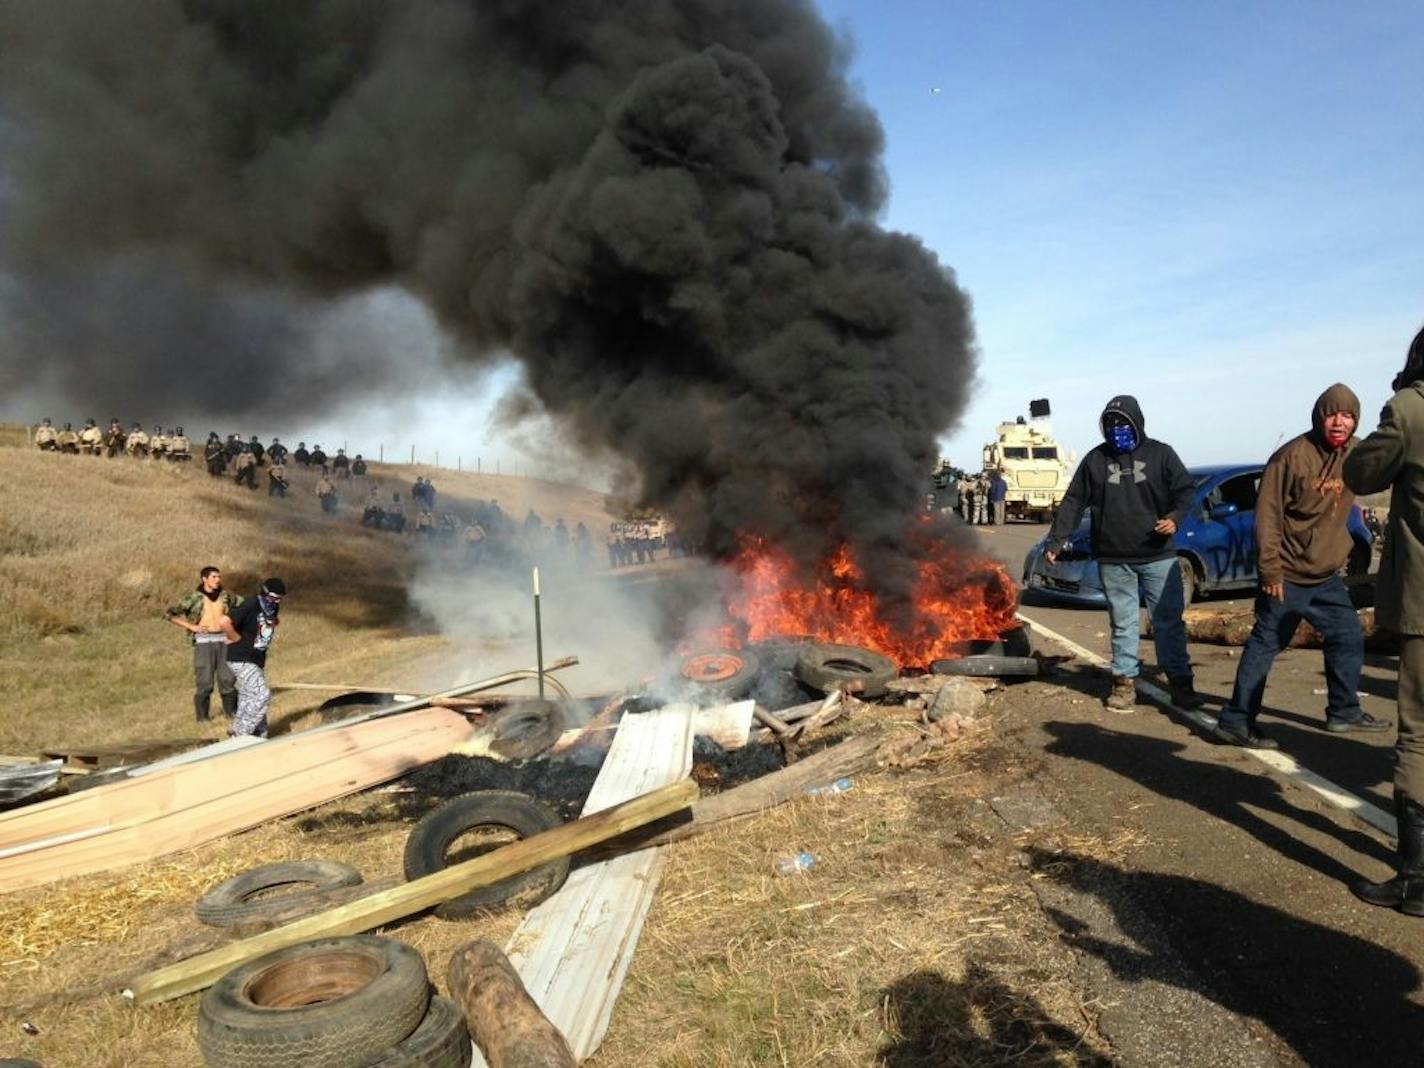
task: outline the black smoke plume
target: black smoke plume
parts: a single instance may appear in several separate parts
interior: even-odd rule
[[[244,374],[219,374],[227,411],[326,404],[321,372],[290,387],[313,305],[393,285],[425,301],[468,359],[516,356],[535,397],[589,452],[620,457],[635,465],[644,502],[671,509],[717,552],[731,552],[737,532],[763,533],[811,561],[848,539],[882,590],[903,590],[910,566],[902,550],[907,519],[920,508],[937,438],[961,413],[975,368],[970,308],[946,269],[914,239],[875,226],[885,195],[880,124],[847,81],[848,49],[804,0],[84,0],[8,0],[0,9],[0,231],[9,315],[7,377],[45,369],[72,393],[102,385],[101,408],[121,389],[194,393],[199,376],[243,359]],[[352,381],[400,377],[401,368],[363,361]]]

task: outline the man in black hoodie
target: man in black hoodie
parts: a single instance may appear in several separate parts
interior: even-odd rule
[[[1112,632],[1112,689],[1104,704],[1110,709],[1129,712],[1136,704],[1136,679],[1141,669],[1139,601],[1144,599],[1151,615],[1158,660],[1167,675],[1172,698],[1179,707],[1194,709],[1203,703],[1195,692],[1182,615],[1184,604],[1183,587],[1173,538],[1194,497],[1194,483],[1172,447],[1147,437],[1141,410],[1134,396],[1122,395],[1110,399],[1099,420],[1104,443],[1086,454],[1074,475],[1049,534],[1049,544],[1060,544],[1076,530],[1085,506],[1091,508],[1092,547],[1100,567]],[[1050,564],[1056,559],[1057,549],[1045,554]]]

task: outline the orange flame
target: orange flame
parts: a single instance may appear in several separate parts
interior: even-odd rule
[[[822,564],[810,585],[797,579],[793,559],[784,551],[760,538],[747,538],[731,565],[739,580],[739,589],[726,607],[735,624],[716,636],[722,644],[739,645],[738,637],[751,641],[782,635],[810,635],[814,640],[864,646],[885,654],[904,667],[927,668],[933,660],[962,655],[969,640],[994,639],[1016,625],[1017,588],[1003,567],[994,561],[969,555],[928,534],[915,540],[918,563],[911,610],[905,618],[891,622],[873,592],[861,586],[862,571],[845,545]]]

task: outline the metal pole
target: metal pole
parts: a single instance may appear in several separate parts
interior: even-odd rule
[[[438,450],[435,453],[435,462],[434,464],[437,469],[440,467],[440,454]]]
[[[538,567],[533,567],[533,579],[534,609],[536,646],[536,668],[538,675],[538,695],[541,700],[545,695],[542,636],[540,577]]]
[[[384,462],[384,444],[380,443],[379,447],[379,451],[378,462]]]
[[[416,445],[412,444],[411,449],[411,456],[410,463],[414,466],[415,460],[415,446]]]
[[[457,455],[457,472],[463,471],[462,464],[462,456]]]

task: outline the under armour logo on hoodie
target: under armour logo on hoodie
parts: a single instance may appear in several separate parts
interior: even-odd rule
[[[1108,480],[1109,484],[1117,485],[1121,483],[1124,472],[1117,462],[1108,462],[1107,469],[1109,473]],[[1146,465],[1145,461],[1135,460],[1132,468],[1133,482],[1138,483],[1146,482],[1147,478],[1145,471]]]

